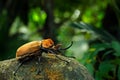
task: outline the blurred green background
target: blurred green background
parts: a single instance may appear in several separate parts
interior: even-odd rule
[[[45,38],[52,38],[55,42],[56,43],[63,43],[62,47],[65,47],[69,45],[72,40],[74,42],[72,47],[66,51],[64,55],[69,57],[73,56],[82,64],[86,66],[95,79],[96,80],[120,80],[120,0],[76,0],[72,1],[68,0],[0,0],[0,54],[0,60],[10,59],[15,57],[15,54],[18,47],[27,42],[35,40],[41,40]]]

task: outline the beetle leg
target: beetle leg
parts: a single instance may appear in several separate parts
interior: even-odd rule
[[[22,65],[23,63],[29,59],[29,57],[27,57],[18,63],[20,64],[18,65],[15,71],[13,71],[13,74],[15,77],[18,70]]]
[[[47,52],[54,53],[55,53],[55,50],[53,49],[45,48],[41,47],[40,49],[44,52],[49,53]]]
[[[37,73],[38,75],[41,71],[40,65],[39,65]],[[38,64],[40,64],[41,59],[40,55],[39,57],[38,55]]]
[[[68,64],[70,62],[66,60],[61,58],[57,55],[55,54],[56,57],[61,60],[66,62]]]
[[[52,49],[48,49],[48,52],[55,54],[56,54],[60,53],[56,50]]]
[[[16,76],[16,74],[19,68],[22,66],[23,62],[20,62],[18,66],[14,72],[13,73],[14,76]]]
[[[54,50],[55,49],[49,48],[48,50],[47,48],[43,48],[43,47],[41,47],[41,50],[43,50],[44,51],[47,52],[47,53],[50,52],[50,53],[55,53],[55,55],[59,59],[68,63],[70,62],[61,58],[59,56],[57,56],[57,53],[62,52],[60,51],[61,49],[58,50]],[[69,47],[71,47],[72,44],[72,42],[71,45],[66,48],[64,50],[68,49]],[[63,50],[63,49],[62,50]]]

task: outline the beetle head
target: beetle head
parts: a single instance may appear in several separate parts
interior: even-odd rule
[[[49,39],[44,39],[46,40],[42,40],[42,42],[41,46],[45,48],[49,48],[53,46],[54,44],[53,40]]]

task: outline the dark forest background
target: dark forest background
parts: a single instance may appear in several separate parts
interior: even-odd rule
[[[72,1],[68,0],[0,0],[0,54],[0,60],[10,59],[15,57],[15,54],[18,47],[27,42],[35,40],[41,40],[47,38],[52,38],[55,42],[56,43],[62,43],[64,47],[70,44],[71,40],[72,41],[74,42],[72,47],[66,51],[65,57],[66,56],[73,56],[81,63],[86,66],[96,80],[120,80],[120,75],[119,77],[120,71],[120,0],[76,0]]]

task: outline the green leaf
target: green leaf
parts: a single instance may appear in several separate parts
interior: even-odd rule
[[[106,31],[102,29],[97,28],[89,24],[82,22],[73,22],[75,23],[71,23],[70,26],[80,29],[84,29],[84,30],[89,32],[92,33],[96,34],[96,35],[99,39],[100,40],[103,42],[111,42],[112,40],[116,40],[113,36]]]
[[[102,80],[102,76],[99,71],[96,71],[95,76],[95,80]]]
[[[106,75],[106,77],[109,76],[109,71],[113,71],[115,69],[115,65],[111,64],[110,61],[105,61],[101,63],[99,67],[99,72],[101,76],[105,77]]]
[[[115,58],[117,59],[111,60],[111,64],[112,63],[116,65],[120,65],[120,58]]]
[[[114,50],[116,51],[115,55],[118,56],[120,56],[120,43],[117,41],[112,41],[111,45]]]
[[[94,69],[93,64],[89,63],[90,64],[86,64],[86,66],[89,72],[93,75],[93,73]]]
[[[120,66],[119,64],[118,72],[117,77],[118,75],[118,80],[120,80],[120,75],[119,77],[120,73]]]
[[[91,58],[92,58],[96,56],[99,52],[100,51],[105,50],[107,48],[112,47],[110,45],[103,43],[97,43],[99,44],[92,45],[92,48],[96,49],[92,52],[91,53],[90,59]]]

